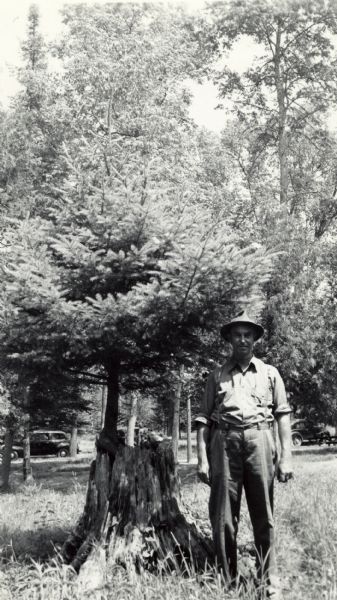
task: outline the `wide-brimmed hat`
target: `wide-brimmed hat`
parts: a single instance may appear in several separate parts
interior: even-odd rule
[[[264,333],[264,328],[249,317],[246,311],[242,311],[230,321],[221,327],[220,332],[222,336],[225,340],[229,341],[229,336],[231,328],[235,325],[239,324],[246,325],[250,325],[254,329],[255,335],[255,342],[262,337]]]

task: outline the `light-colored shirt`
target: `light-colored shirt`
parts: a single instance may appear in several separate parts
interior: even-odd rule
[[[220,367],[216,369],[209,375],[204,395],[201,403],[200,412],[196,417],[195,421],[209,425],[213,422],[225,421],[240,426],[245,426],[266,420],[271,422],[277,415],[290,413],[291,409],[288,403],[284,384],[278,370],[274,367],[253,356],[247,369],[243,370],[233,358]]]

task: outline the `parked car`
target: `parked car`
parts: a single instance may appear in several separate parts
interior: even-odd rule
[[[57,430],[35,430],[30,433],[30,450],[31,456],[37,456],[56,455],[60,457],[65,457],[69,455],[70,449],[70,441],[68,436],[65,432]],[[23,438],[14,441],[12,448],[12,460],[23,456]],[[3,451],[3,445],[0,446],[0,451]],[[79,448],[77,448],[77,452],[79,452]]]
[[[324,426],[320,424],[315,424],[304,419],[298,419],[300,420],[293,421],[291,425],[291,432],[292,442],[293,446],[300,446],[305,443],[309,444],[321,444],[330,440],[330,433],[326,430]]]

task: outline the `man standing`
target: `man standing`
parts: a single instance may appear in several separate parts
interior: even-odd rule
[[[232,344],[232,356],[226,363],[212,372],[209,376],[200,412],[196,418],[198,425],[197,443],[198,447],[198,475],[200,480],[211,485],[209,511],[217,560],[228,582],[235,584],[237,576],[237,537],[242,489],[244,488],[254,534],[257,562],[257,573],[260,580],[266,583],[267,597],[275,600],[281,597],[276,571],[273,510],[273,488],[276,460],[276,448],[273,435],[273,422],[277,421],[281,450],[277,473],[278,481],[285,482],[292,477],[291,462],[291,448],[290,409],[281,377],[277,369],[256,358],[253,353],[254,343],[265,333],[262,327],[251,319],[243,312],[221,328],[221,335]]]

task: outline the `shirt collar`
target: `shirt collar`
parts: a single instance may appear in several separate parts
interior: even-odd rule
[[[252,356],[251,360],[246,370],[255,370],[256,373],[258,369],[258,358],[257,360],[255,356]],[[228,371],[230,372],[236,368],[241,371],[242,370],[240,366],[234,358],[232,357],[229,362],[228,367]]]

